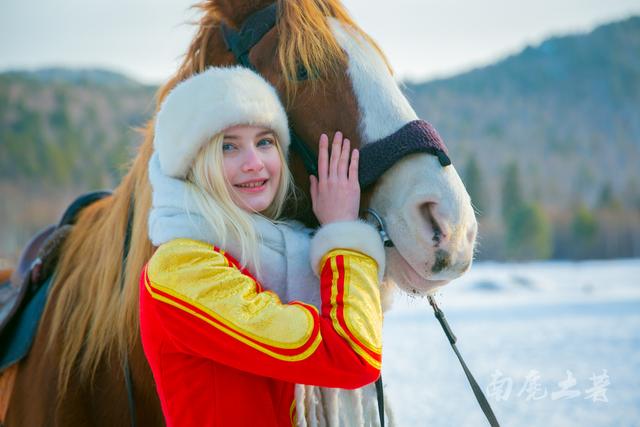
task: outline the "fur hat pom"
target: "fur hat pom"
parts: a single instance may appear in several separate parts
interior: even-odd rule
[[[288,149],[290,139],[286,113],[274,88],[258,74],[244,67],[212,67],[201,73],[190,77],[176,85],[166,97],[156,117],[154,141],[154,148],[158,153],[162,172],[169,176],[182,179],[186,176],[201,147],[208,142],[211,137],[229,127],[241,124],[263,126],[275,132],[285,155]]]

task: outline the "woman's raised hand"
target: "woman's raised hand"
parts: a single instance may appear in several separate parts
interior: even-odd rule
[[[320,224],[327,224],[333,222],[354,220],[358,218],[360,199],[360,188],[358,180],[358,169],[359,151],[355,148],[351,153],[349,139],[343,139],[342,132],[336,132],[334,136],[330,156],[328,152],[329,139],[325,133],[321,135],[319,143],[318,168],[318,177],[310,176],[312,208]]]

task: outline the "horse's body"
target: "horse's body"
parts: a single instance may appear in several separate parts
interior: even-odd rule
[[[151,373],[139,343],[137,310],[138,282],[141,268],[155,250],[147,239],[147,217],[151,202],[151,191],[147,176],[147,164],[152,151],[153,123],[148,123],[143,142],[128,174],[113,195],[88,206],[81,214],[62,251],[55,282],[30,355],[20,364],[6,420],[7,426],[74,426],[127,425],[131,420],[123,372],[125,354],[130,367],[138,426],[151,426],[164,424]],[[315,142],[321,133],[340,129],[356,145],[362,146],[390,135],[417,117],[395,83],[383,57],[370,39],[353,23],[337,0],[279,0],[280,18],[277,27],[268,32],[250,53],[250,59],[260,73],[276,87],[287,104],[291,125],[306,143]],[[388,251],[387,285],[397,281],[405,290],[422,294],[455,278],[470,268],[477,225],[468,196],[453,166],[442,167],[432,154],[411,154],[394,165],[374,186],[363,193],[363,207],[370,206],[382,213],[396,247]],[[238,28],[248,15],[270,3],[258,0],[210,1],[201,4],[203,14],[199,29],[177,74],[159,90],[158,105],[177,82],[212,65],[232,65],[236,59],[226,48],[219,29],[220,22]],[[298,186],[308,193],[308,176],[299,158],[291,154],[291,166]],[[130,203],[133,208],[132,238],[125,268],[121,267]],[[308,80],[295,82],[296,70],[301,65],[311,72]],[[308,211],[300,216],[308,220]]]

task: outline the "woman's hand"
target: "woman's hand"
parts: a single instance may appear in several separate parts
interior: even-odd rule
[[[350,153],[350,143],[349,139],[343,139],[342,132],[336,132],[332,144],[330,158],[328,151],[329,140],[326,134],[321,135],[319,145],[318,168],[318,177],[310,175],[312,205],[314,213],[321,225],[333,222],[354,220],[358,218],[360,198],[360,188],[358,180],[358,168],[359,152],[356,148]]]

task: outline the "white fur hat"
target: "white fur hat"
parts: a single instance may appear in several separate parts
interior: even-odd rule
[[[240,124],[246,124],[262,126],[273,129],[286,155],[290,140],[286,113],[274,88],[258,74],[246,68],[236,67],[212,67],[179,83],[165,98],[157,115],[155,125],[154,146],[159,155],[160,164],[163,174],[178,178],[184,178],[201,147],[214,135],[229,127]]]

